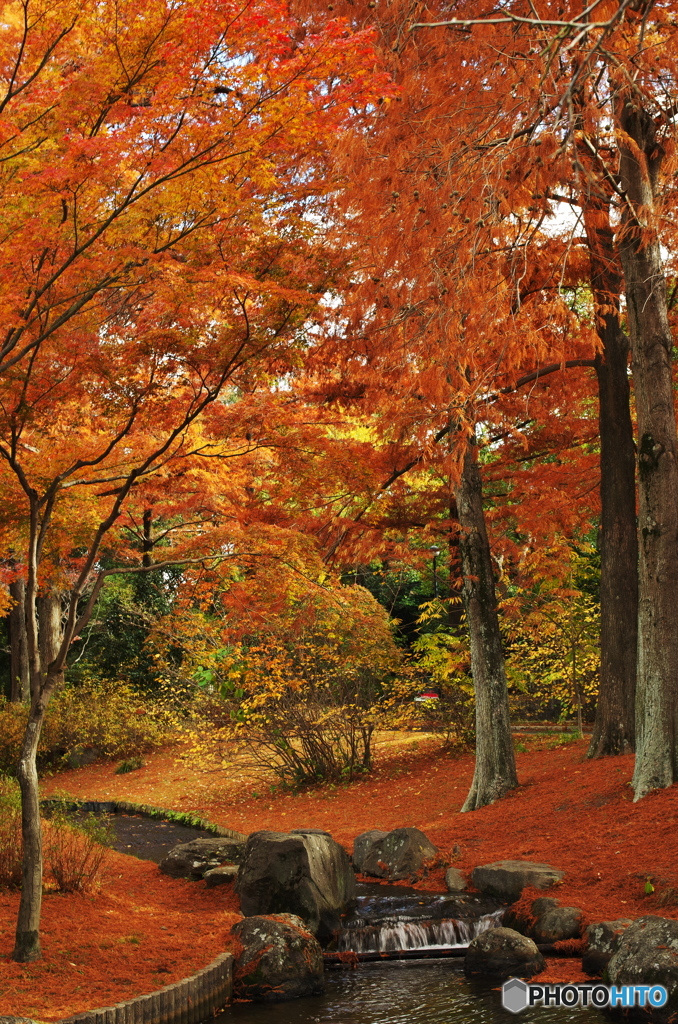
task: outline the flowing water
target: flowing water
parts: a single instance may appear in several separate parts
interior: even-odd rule
[[[462,960],[435,960],[434,961],[373,963],[362,964],[354,970],[326,971],[326,991],[324,995],[275,1004],[235,1004],[214,1019],[217,1024],[509,1024],[512,1020],[518,1024],[603,1024],[604,1018],[599,1012],[591,1009],[537,1008],[514,1015],[502,1009],[499,990],[468,981],[463,975]]]
[[[431,894],[408,888],[375,884],[360,884],[355,910],[345,918],[343,929],[337,938],[336,947],[339,951],[350,950],[360,952],[444,948],[466,945],[478,934],[500,924],[504,908],[498,901],[470,894]]]
[[[463,959],[432,959],[417,961],[362,962],[354,969],[327,970],[325,995],[272,1004],[235,1004],[214,1019],[219,1024],[496,1024],[514,1022],[530,1024],[603,1024],[603,1015],[591,1009],[537,1008],[514,1015],[502,1009],[500,988],[466,979],[463,973]],[[497,901],[471,894],[430,894],[407,888],[375,884],[359,885],[356,909],[346,918],[335,948],[359,952],[445,948],[464,945],[480,932],[500,924],[503,908]]]
[[[355,969],[327,970],[325,995],[272,1004],[234,1004],[214,1019],[219,1024],[510,1024],[603,1024],[603,1014],[593,1009],[538,1008],[513,1015],[502,1009],[499,987],[467,980],[463,973],[463,959],[359,963]],[[500,923],[502,908],[497,902],[471,894],[431,894],[401,887],[378,885],[360,885],[356,908],[345,918],[343,930],[336,939],[335,949],[359,952],[446,948],[467,944],[477,934]],[[114,814],[111,820],[117,834],[116,848],[122,852],[158,861],[175,843],[188,841],[206,833],[165,822]]]

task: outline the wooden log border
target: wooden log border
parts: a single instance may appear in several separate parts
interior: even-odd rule
[[[233,956],[229,953],[223,953],[209,965],[191,976],[153,993],[140,996],[111,1007],[87,1011],[65,1019],[59,1024],[199,1024],[227,1006],[232,997]]]
[[[153,993],[140,996],[106,1008],[87,1011],[62,1020],[59,1024],[200,1024],[231,1003],[232,995],[233,957],[230,953],[222,953],[210,964],[193,975]],[[66,806],[68,810],[112,814],[121,813],[168,821],[228,838],[233,835],[233,831],[192,815],[128,801],[90,801],[49,798],[40,802],[48,808],[55,805]]]

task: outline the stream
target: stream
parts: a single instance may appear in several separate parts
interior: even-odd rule
[[[351,969],[326,970],[326,994],[274,1004],[235,1003],[213,1019],[216,1024],[491,1024],[518,1021],[523,1024],[603,1024],[603,1014],[594,1009],[539,1007],[515,1015],[502,1008],[500,988],[466,979],[463,972],[463,958],[431,960],[368,962]],[[345,918],[343,931],[337,937],[335,949],[359,952],[446,948],[465,944],[486,928],[499,926],[503,908],[497,901],[471,893],[451,894],[428,893],[399,886],[359,884],[356,906]],[[159,862],[172,846],[207,833],[158,820],[115,814],[109,818],[117,837],[116,848],[121,852]]]

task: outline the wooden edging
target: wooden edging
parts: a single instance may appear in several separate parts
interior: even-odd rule
[[[88,1011],[65,1019],[59,1024],[198,1024],[227,1006],[231,1000],[232,990],[233,956],[229,953],[223,953],[209,965],[191,976],[154,993],[143,995],[110,1007]]]
[[[198,1024],[230,1004],[232,995],[233,956],[229,953],[222,953],[210,964],[193,975],[153,993],[147,994],[107,1007],[84,1012],[62,1020],[59,1024]],[[232,831],[192,815],[128,801],[87,801],[72,799],[48,798],[40,803],[65,805],[70,810],[110,814],[123,813],[168,821],[228,838],[232,835]]]

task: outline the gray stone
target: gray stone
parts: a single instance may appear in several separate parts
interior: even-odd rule
[[[238,874],[239,867],[236,865],[225,864],[218,867],[211,869],[205,873],[203,877],[208,888],[214,887],[234,881]]]
[[[199,879],[208,871],[225,863],[239,864],[244,854],[247,836],[234,831],[230,837],[200,838],[174,847],[159,865],[161,871],[173,877]]]
[[[509,909],[504,916],[504,924],[528,936],[538,943],[551,943],[580,937],[583,918],[580,908],[560,906],[559,900],[549,897],[539,897],[532,902],[529,913],[522,913]]]
[[[467,884],[465,877],[460,870],[450,866],[445,873],[445,882],[448,892],[461,892],[466,890]]]
[[[304,927],[303,922],[296,916],[287,914],[274,917],[266,916],[249,917],[234,926],[233,933],[240,941],[243,948],[236,961],[234,976],[234,994],[236,998],[262,1002],[279,1002],[310,995],[320,994],[324,991],[323,956],[319,943]]]
[[[531,931],[531,936],[537,943],[552,943],[569,939],[581,938],[583,915],[580,908],[566,906],[557,906],[546,910],[543,914],[539,915]]]
[[[27,1018],[15,1016],[0,1016],[0,1024],[37,1024],[34,1020]]]
[[[668,1020],[678,1011],[678,921],[654,916],[644,916],[631,923],[620,936],[617,949],[609,961],[606,971],[606,978],[613,985],[663,985],[668,993],[668,1001],[664,1007],[652,1011],[652,1019]]]
[[[310,931],[328,938],[340,925],[340,916],[355,900],[355,879],[346,851],[328,835],[314,830],[291,834],[261,831],[250,835],[236,883],[243,914],[247,916],[267,914],[292,913],[302,918]]]
[[[372,844],[363,859],[362,864],[363,873],[388,880],[398,880],[420,876],[426,871],[427,863],[437,857],[439,851],[418,828],[397,828]]]
[[[510,902],[517,901],[524,888],[529,886],[541,889],[546,889],[564,878],[565,873],[549,865],[525,861],[510,861],[506,860],[476,867],[472,873],[472,885],[482,892]]]
[[[601,976],[612,956],[618,949],[620,940],[625,930],[633,923],[633,919],[617,919],[612,921],[597,922],[588,926],[585,933],[587,947],[582,958],[582,968],[585,973],[595,976]]]
[[[378,829],[374,829],[361,833],[354,841],[353,855],[352,858],[354,871],[358,873],[363,873],[364,861],[369,852],[376,842],[385,838],[389,833]]]
[[[498,927],[487,931],[478,936],[469,944],[464,961],[464,970],[467,975],[480,975],[498,978],[519,977],[531,977],[544,969],[545,961],[533,940],[510,928]]]

